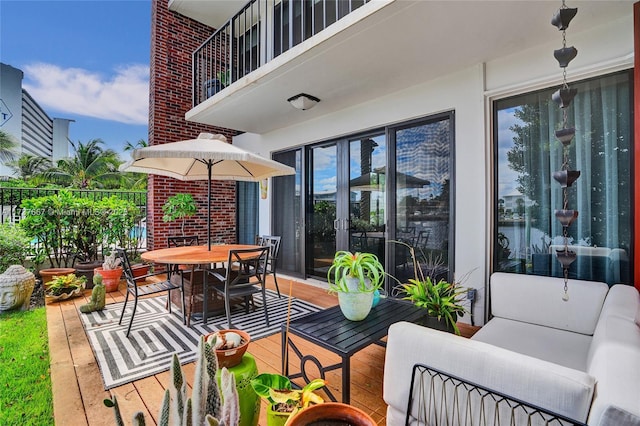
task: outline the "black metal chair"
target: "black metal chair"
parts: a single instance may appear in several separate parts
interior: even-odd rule
[[[279,298],[281,296],[277,280],[276,272],[277,266],[277,260],[279,253],[281,242],[281,236],[256,236],[256,244],[262,246],[268,246],[270,249],[269,257],[266,266],[266,270],[265,279],[267,275],[273,275],[275,285]]]
[[[199,236],[174,236],[167,238],[167,243],[169,248],[175,247],[194,246],[199,245]],[[169,264],[167,267],[168,278],[170,279],[172,274],[180,271],[181,270],[190,270],[192,269],[190,265],[173,265]]]
[[[143,285],[138,285],[132,271],[130,262],[125,250],[119,248],[116,249],[118,257],[120,258],[123,269],[123,274],[125,278],[127,286],[127,291],[122,311],[119,322],[121,325],[130,293],[134,299],[134,304],[126,334],[128,338],[136,311],[139,297],[166,292],[168,300],[168,310],[171,312],[170,292],[174,290],[180,290],[183,295],[182,301],[184,306],[184,293],[182,283],[178,284],[167,279]],[[160,275],[164,275],[164,272],[148,274],[137,278],[138,280]],[[183,323],[186,322],[184,309],[183,310]]]
[[[230,250],[226,268],[207,271],[214,280],[208,279],[208,286],[224,297],[224,301],[228,328],[234,328],[231,319],[231,300],[243,298],[246,312],[249,312],[249,304],[254,294],[261,292],[266,323],[269,327],[269,320],[266,299],[266,289],[265,282],[266,270],[265,266],[268,261],[270,247],[266,246],[258,248],[235,250]]]
[[[196,281],[202,282],[202,277],[197,277],[196,274],[203,274],[202,270],[192,265],[169,264],[167,267],[167,279],[176,283],[179,279],[183,285],[182,298],[182,309],[185,314],[185,323],[189,328],[190,324],[191,314],[193,310],[194,300],[194,288],[196,285]],[[167,244],[169,248],[176,247],[195,246],[199,245],[199,237],[196,235],[187,235],[183,236],[173,236],[167,238]]]
[[[167,238],[168,247],[173,247],[192,246],[199,245],[199,237],[196,235],[192,236],[175,236]]]

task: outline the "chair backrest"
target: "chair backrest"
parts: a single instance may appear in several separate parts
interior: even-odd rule
[[[123,269],[123,275],[125,279],[128,288],[133,289],[137,292],[137,285],[132,270],[130,261],[127,254],[125,250],[121,248],[116,248],[116,252],[118,257],[121,261],[121,265]]]
[[[270,249],[269,245],[264,247],[248,249],[230,250],[227,265],[227,287],[234,287],[250,286],[258,284],[264,285],[265,281],[266,271],[265,265],[267,265]]]
[[[173,247],[192,246],[199,245],[199,238],[196,234],[192,236],[176,236],[167,238],[168,247]]]
[[[264,235],[266,236],[257,237],[257,244],[263,246],[269,247],[270,251],[269,254],[269,258],[266,264],[268,273],[274,273],[281,243],[281,236],[268,236]]]

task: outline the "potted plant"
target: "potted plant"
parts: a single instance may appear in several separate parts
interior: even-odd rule
[[[335,255],[333,262],[328,271],[329,293],[338,293],[339,303],[342,311],[346,318],[353,321],[364,320],[371,310],[375,291],[380,289],[384,281],[384,269],[377,256],[371,253],[352,253],[348,251],[338,251]]]
[[[49,283],[46,295],[56,300],[66,299],[77,295],[85,289],[86,279],[84,276],[79,277],[74,274],[55,276]]]
[[[325,386],[326,382],[322,379],[316,379],[307,384],[301,389],[293,389],[290,380],[285,376],[279,374],[263,373],[251,380],[251,384],[256,394],[266,400],[268,404],[267,409],[267,426],[281,426],[285,424],[290,416],[308,407],[312,404],[319,404],[325,401],[319,396],[313,392]]]
[[[431,321],[427,318],[425,324],[432,328],[440,329],[446,331],[452,331],[459,335],[460,332],[456,324],[458,317],[464,314],[466,310],[462,303],[466,296],[468,289],[464,288],[455,282],[450,283],[443,279],[441,279],[437,282],[429,276],[419,279],[409,279],[409,283],[401,284],[402,289],[405,295],[403,299],[410,301],[419,307],[426,309],[429,317],[436,319],[439,324]]]
[[[431,275],[423,272],[416,259],[415,248],[403,242],[397,242],[408,247],[414,267],[414,278],[408,279],[408,283],[400,283],[397,289],[399,295],[402,299],[410,301],[418,307],[426,309],[427,315],[422,324],[426,326],[444,331],[455,332],[459,336],[460,332],[456,324],[458,317],[464,314],[466,310],[463,304],[469,290],[457,282],[450,282],[442,278],[437,279],[435,275],[438,274],[438,268],[432,266],[440,263],[427,258]]]
[[[195,215],[197,211],[197,206],[193,197],[191,194],[183,193],[179,193],[169,197],[162,207],[163,213],[163,221],[168,222],[179,219],[181,220],[181,232],[183,236],[186,219],[187,218]]]
[[[110,229],[110,223],[108,222],[104,211],[97,207],[97,203],[93,200],[87,199],[78,199],[78,206],[82,208],[76,216],[77,219],[72,228],[72,242],[74,247],[75,257],[73,266],[76,270],[77,275],[86,277],[87,283],[87,288],[93,288],[93,281],[94,269],[100,266],[102,262],[99,259],[99,247],[104,243],[104,231]]]
[[[25,217],[20,221],[20,225],[29,237],[38,241],[49,261],[49,265],[53,268],[69,268],[72,264],[74,257],[74,239],[78,217],[82,213],[79,209],[83,204],[69,191],[61,190],[56,194],[23,200],[21,206],[25,213]]]
[[[199,339],[193,380],[189,381],[191,393],[187,396],[187,379],[179,360],[178,355],[174,353],[170,364],[169,377],[170,381],[164,393],[159,412],[158,424],[175,426],[190,425],[243,425],[240,408],[241,403],[234,374],[225,367],[219,369],[216,357],[209,345],[205,343],[203,335]],[[115,422],[119,425],[124,424],[115,393],[112,399],[104,399],[103,402],[106,407],[114,409]],[[140,425],[147,424],[143,412],[139,411],[133,415],[133,424]],[[157,419],[150,419],[154,424]]]
[[[110,292],[117,291],[118,289],[120,279],[124,269],[120,266],[121,260],[116,257],[116,252],[112,251],[109,255],[105,256],[102,266],[95,269],[93,274],[101,274],[103,282],[105,286],[106,292]]]
[[[337,425],[366,426],[376,426],[377,424],[369,415],[362,410],[349,404],[334,402],[330,402],[309,407],[291,416],[287,422],[287,426],[325,425],[329,425],[333,424]]]

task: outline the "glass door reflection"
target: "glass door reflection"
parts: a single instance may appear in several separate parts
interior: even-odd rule
[[[384,265],[385,260],[386,188],[386,172],[387,154],[386,139],[384,134],[379,134],[374,136],[351,140],[349,146],[349,250],[353,252],[366,252],[375,254]]]
[[[336,252],[336,231],[337,175],[337,145],[333,144],[313,147],[309,150],[308,163],[307,216],[306,271],[308,275],[326,279],[327,273]]]

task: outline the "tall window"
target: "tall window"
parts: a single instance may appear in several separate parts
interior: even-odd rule
[[[600,281],[610,284],[630,281],[630,258],[632,246],[631,187],[632,163],[631,124],[631,72],[624,72],[571,84],[579,91],[567,112],[569,125],[576,128],[575,140],[570,147],[570,169],[581,171],[580,177],[568,190],[568,205],[579,212],[579,216],[568,229],[570,250],[575,251],[578,257],[569,270],[569,278]],[[555,139],[554,131],[561,127],[562,112],[550,97],[555,88],[495,101],[495,155],[497,160],[495,209],[496,227],[493,258],[494,270],[541,275],[562,276],[562,268],[554,253],[565,244],[561,225],[553,211],[563,208],[562,188],[552,177],[552,173],[562,169],[563,146]]]
[[[237,182],[237,199],[236,203],[237,219],[237,240],[239,244],[254,244],[256,236],[258,233],[258,184],[254,182]]]

